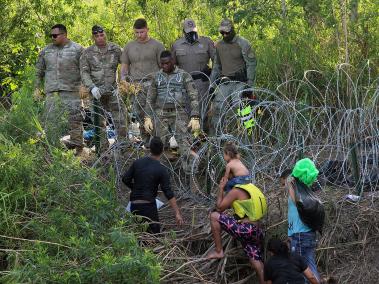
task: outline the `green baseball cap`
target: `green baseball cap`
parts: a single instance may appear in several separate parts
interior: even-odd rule
[[[292,176],[293,176],[297,178],[307,186],[311,186],[316,180],[319,173],[313,161],[308,158],[304,158],[296,162],[294,169],[293,167]]]

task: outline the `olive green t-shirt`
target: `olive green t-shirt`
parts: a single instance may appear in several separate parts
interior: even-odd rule
[[[144,78],[148,75],[157,72],[159,69],[160,55],[164,48],[162,43],[152,38],[150,38],[147,42],[141,43],[135,40],[127,43],[123,50],[121,58],[121,63],[129,65],[128,74],[134,80],[140,80]]]

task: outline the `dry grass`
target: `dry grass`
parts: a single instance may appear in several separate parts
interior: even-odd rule
[[[212,204],[202,204],[190,198],[181,198],[179,202],[186,224],[179,229],[175,224],[175,220],[170,207],[160,209],[160,218],[163,224],[164,232],[158,235],[141,234],[139,237],[143,245],[154,252],[159,257],[162,267],[161,283],[256,283],[255,275],[249,264],[240,244],[224,233],[223,240],[225,258],[221,260],[208,260],[204,258],[209,250],[213,248],[213,243],[210,231],[208,215]],[[376,283],[379,276],[379,250],[378,246],[379,236],[379,195],[368,195],[359,203],[354,203],[344,200],[344,196],[348,193],[345,189],[329,188],[319,194],[325,204],[327,212],[327,222],[324,229],[324,233],[320,238],[317,253],[317,258],[319,269],[323,276],[332,276],[337,279],[339,283]],[[269,212],[264,221],[266,229],[266,240],[272,236],[285,238],[286,232],[286,200],[280,191],[272,191],[267,194],[269,201]]]

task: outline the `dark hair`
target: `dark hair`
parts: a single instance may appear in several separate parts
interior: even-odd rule
[[[160,57],[161,58],[170,58],[168,57],[172,58],[172,54],[169,50],[165,50],[161,52]]]
[[[268,241],[267,250],[271,252],[275,255],[287,257],[289,257],[289,249],[286,243],[278,239],[273,239],[273,238]]]
[[[239,155],[237,147],[233,142],[227,142],[225,145],[223,150],[225,154],[226,154],[232,158],[233,159],[238,157]]]
[[[292,171],[292,169],[285,169],[279,176],[279,178],[286,178],[291,175]]]
[[[160,137],[156,136],[151,139],[149,144],[150,148],[150,150],[151,154],[157,156],[161,154],[162,154],[163,150],[163,143]]]
[[[61,31],[59,32],[67,33],[67,31],[66,27],[62,24],[57,24],[53,26],[52,25],[51,29],[55,29],[57,28]]]
[[[136,29],[140,29],[147,28],[147,21],[145,19],[141,18],[137,19],[134,23],[133,28]]]

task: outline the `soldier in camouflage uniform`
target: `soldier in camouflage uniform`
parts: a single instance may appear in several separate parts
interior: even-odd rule
[[[221,79],[221,81],[215,92],[212,104],[212,114],[210,124],[210,134],[215,135],[217,126],[223,113],[222,106],[229,96],[229,103],[237,108],[240,101],[241,91],[246,88],[246,86],[252,87],[255,79],[256,59],[250,44],[246,39],[236,34],[233,24],[229,19],[223,19],[220,25],[219,30],[222,35],[223,39],[216,43],[216,55],[214,61],[213,69],[211,75],[211,82],[214,83],[217,79]],[[223,125],[222,121],[220,125]]]
[[[149,31],[147,23],[145,19],[141,18],[135,21],[133,28],[136,39],[127,43],[123,50],[121,58],[121,75],[120,90],[137,89],[138,91],[133,92],[129,91],[127,95],[129,95],[131,100],[133,115],[136,115],[141,127],[141,135],[144,142],[149,143],[150,136],[144,130],[142,126],[144,117],[146,113],[145,107],[147,92],[150,87],[153,74],[159,70],[160,53],[165,49],[162,43],[149,36]],[[134,88],[127,87],[133,84]]]
[[[94,99],[100,103],[100,107],[111,113],[112,118],[118,141],[123,141],[126,137],[126,109],[122,99],[118,96],[116,76],[118,66],[121,62],[121,48],[117,45],[107,41],[105,30],[100,26],[96,25],[92,27],[93,40],[95,44],[87,48],[83,53],[80,60],[81,75],[83,84],[91,93]],[[107,149],[109,145],[105,131],[106,121],[106,116],[102,110],[100,117],[101,135],[100,133],[101,150],[103,151]]]
[[[206,124],[205,121],[206,114],[209,107],[208,103],[209,77],[212,69],[209,66],[210,60],[213,60],[215,53],[215,49],[213,41],[210,38],[202,36],[198,36],[196,24],[192,19],[185,19],[183,23],[183,30],[184,36],[173,43],[172,52],[177,66],[187,72],[191,74],[199,94],[199,98],[201,119],[203,123],[203,128]]]
[[[57,24],[52,27],[50,36],[51,36],[53,43],[44,48],[40,53],[36,65],[36,87],[34,95],[37,99],[41,97],[43,82],[44,84],[44,93],[46,94],[45,111],[45,128],[47,124],[55,125],[55,118],[62,115],[58,115],[57,104],[58,99],[60,99],[63,107],[68,114],[70,141],[70,145],[75,148],[78,154],[83,150],[83,126],[82,124],[83,118],[81,114],[81,102],[79,94],[79,89],[81,81],[80,75],[79,62],[83,47],[67,38],[67,30],[65,26],[61,24]]]
[[[200,130],[198,94],[191,76],[186,72],[176,67],[172,55],[170,51],[165,51],[161,53],[160,60],[161,70],[155,74],[152,84],[147,97],[147,114],[144,125],[146,131],[150,133],[155,129],[155,135],[160,136],[166,146],[173,135],[179,146],[179,155],[185,158],[185,162],[182,167],[188,176],[191,172],[191,168],[193,157],[190,153],[191,138],[188,129],[189,127],[192,132]],[[154,116],[155,124],[153,128],[152,117]]]

